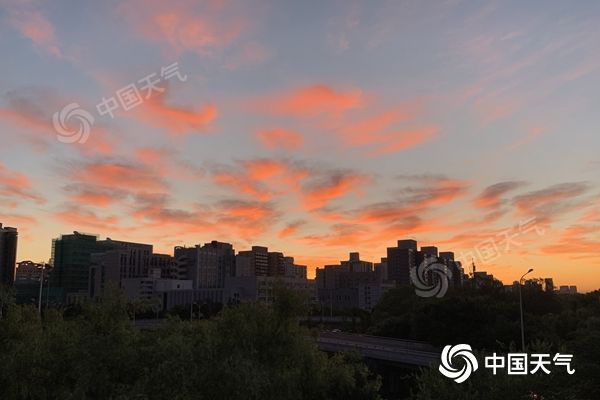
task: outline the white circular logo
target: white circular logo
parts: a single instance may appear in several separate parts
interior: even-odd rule
[[[78,103],[70,103],[63,107],[60,112],[55,112],[53,116],[53,126],[57,133],[57,139],[64,143],[85,143],[88,139],[92,126],[94,123],[94,117],[87,111],[81,108]],[[76,119],[79,127],[76,129],[71,129],[70,123],[69,123],[72,118]]]
[[[452,379],[457,383],[461,383],[468,379],[472,373],[478,369],[478,363],[470,345],[466,344],[459,344],[454,346],[449,345],[444,347],[441,356],[441,364],[439,367],[439,371],[445,376]],[[456,368],[453,364],[453,358],[461,358],[463,362],[462,368]]]
[[[443,297],[446,293],[448,289],[449,281],[452,277],[452,271],[450,271],[446,265],[439,263],[435,257],[426,257],[422,263],[419,266],[410,268],[410,277],[415,289],[416,294],[421,297],[431,297],[435,296],[439,298]]]

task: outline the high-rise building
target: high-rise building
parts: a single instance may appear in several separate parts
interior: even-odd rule
[[[83,234],[78,232],[74,232],[53,240],[51,264],[53,265],[53,273],[49,285],[61,293],[57,301],[70,303],[89,296],[90,276],[90,268],[92,264],[92,254],[102,253],[112,250],[118,249],[126,251],[130,255],[124,267],[127,273],[137,273],[142,274],[148,272],[148,258],[152,251],[152,246],[108,239],[100,241],[96,235]]]
[[[295,264],[294,258],[285,256],[283,260],[284,266],[284,276],[289,277],[295,277],[305,279],[307,278],[307,266],[303,265],[299,265]]]
[[[120,289],[122,286],[122,281],[129,278],[148,277],[153,264],[155,264],[152,245],[114,241],[109,242],[118,247],[101,253],[93,253],[90,258],[89,281],[89,294],[91,298],[101,296],[103,291],[110,282]],[[156,255],[160,258],[164,255]]]
[[[409,239],[408,240],[399,240],[397,247],[387,248],[387,261],[388,279],[394,281],[399,285],[410,285],[410,269],[416,266],[417,241]]]
[[[422,246],[421,248],[421,252],[426,255],[429,256],[438,257],[438,248],[435,246]]]
[[[259,246],[253,246],[251,250],[239,252],[236,257],[236,272],[235,276],[241,277],[242,276],[269,276],[269,253],[267,247]]]
[[[398,240],[397,243],[397,248],[402,249],[408,249],[412,250],[416,252],[417,250],[417,241],[412,239],[405,239],[403,240]]]
[[[198,249],[198,260],[196,273],[192,274],[191,278],[194,282],[194,288],[198,289],[209,288],[223,288],[227,277],[232,276],[235,272],[235,255],[234,250],[231,244],[215,241],[211,241]]]
[[[198,245],[194,247],[176,247],[174,254],[177,266],[178,275],[171,278],[192,280],[194,289],[209,288],[223,288],[224,286],[226,277],[231,276],[235,273],[235,255],[232,244],[215,241],[213,241],[202,246]]]
[[[341,261],[341,267],[344,271],[351,272],[369,272],[373,271],[373,264],[374,263],[360,260],[359,252],[353,252],[349,254],[349,261]]]
[[[384,293],[395,285],[389,281],[378,271],[373,271],[373,263],[361,261],[358,253],[350,253],[350,260],[341,262],[340,265],[328,265],[323,268],[316,268],[316,282],[318,298],[322,306],[340,310],[356,308],[370,310],[377,304]]]
[[[543,285],[544,283],[543,287],[544,291],[549,292],[554,292],[555,287],[554,286],[553,278],[544,278]]]
[[[374,266],[374,271],[378,273],[384,280],[388,280],[388,261],[386,257],[383,257],[379,263],[375,263]]]
[[[285,273],[285,262],[283,253],[279,252],[268,252],[268,276],[283,276]]]
[[[2,223],[0,223],[0,284],[13,285],[15,278],[16,257],[17,251],[18,233],[16,228],[8,227],[3,227]]]

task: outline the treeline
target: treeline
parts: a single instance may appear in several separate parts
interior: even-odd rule
[[[223,399],[379,399],[380,379],[372,374],[357,355],[347,354],[330,357],[317,349],[310,332],[297,324],[297,316],[304,312],[294,294],[280,289],[273,307],[250,303],[225,308],[214,318],[189,322],[174,318],[157,331],[141,331],[132,324],[131,308],[117,291],[100,303],[83,305],[76,313],[50,309],[41,319],[34,307],[9,304],[5,295],[0,306],[4,311],[0,326],[0,399]]]
[[[560,371],[550,375],[540,374],[525,376],[506,376],[505,371],[494,376],[480,364],[480,369],[466,382],[459,385],[441,375],[436,368],[424,370],[418,377],[413,397],[418,400],[495,399],[532,399],[536,394],[546,400],[591,399],[600,399],[600,291],[584,294],[560,296],[555,293],[543,291],[537,282],[531,280],[522,289],[527,353],[565,353],[574,355],[572,366],[577,371],[572,376]],[[519,300],[518,291],[508,292],[498,285],[490,285],[482,288],[464,288],[450,291],[442,298],[424,298],[416,296],[413,288],[408,287],[392,290],[386,294],[371,315],[366,332],[377,335],[425,341],[440,347],[452,344],[467,343],[482,354],[517,352],[521,351]]]

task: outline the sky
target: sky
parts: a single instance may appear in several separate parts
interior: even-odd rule
[[[556,285],[577,285],[580,292],[600,288],[600,145],[598,105],[600,101],[600,3],[593,1],[301,1],[84,1],[0,0],[0,223],[19,228],[18,260],[49,260],[52,238],[75,231],[155,245],[155,252],[172,254],[173,247],[217,240],[231,242],[239,252],[257,244],[281,251],[312,269],[347,258],[350,251],[359,251],[362,259],[377,262],[398,239],[415,238],[422,245],[437,245],[441,251],[453,251],[467,269],[471,262],[508,284],[533,267],[532,277],[553,277]]]

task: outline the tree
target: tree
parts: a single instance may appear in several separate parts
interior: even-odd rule
[[[14,287],[2,284],[0,284],[0,319],[2,319],[4,314],[5,309],[7,309],[10,305],[15,304],[15,299],[16,293]]]

